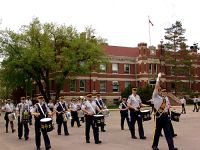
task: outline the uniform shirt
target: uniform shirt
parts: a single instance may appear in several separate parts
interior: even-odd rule
[[[69,107],[72,111],[77,111],[78,109],[78,104],[76,103],[72,103],[72,101]]]
[[[15,107],[13,103],[6,103],[2,108],[3,111],[8,112],[13,112],[15,109]]]
[[[94,100],[90,101],[88,100],[84,102],[81,108],[84,109],[86,109],[88,112],[94,114],[92,115],[96,114],[96,110],[98,110],[98,107],[95,101]]]
[[[59,101],[59,102],[56,103],[54,107],[54,110],[55,108],[58,112],[67,111],[68,107],[68,104],[65,102],[63,102],[63,103]]]
[[[54,108],[54,103],[48,103],[48,107],[50,108]]]
[[[30,104],[29,105],[30,108],[33,104],[31,100],[32,99],[28,99],[27,98],[26,103]]]
[[[193,102],[196,103],[198,102],[198,98],[193,98]]]
[[[47,102],[43,102],[40,104],[41,108],[39,107],[39,103],[36,103],[32,109],[31,110],[30,109],[31,113],[36,113],[34,112],[39,113],[40,113],[40,116],[37,118],[41,119],[47,117],[49,112],[51,112],[46,103]],[[43,112],[41,111],[43,110]],[[41,109],[42,107],[42,110]]]
[[[185,98],[181,98],[183,99],[180,99],[181,104],[182,104],[186,105],[186,101]]]
[[[164,98],[166,101],[166,105],[164,111],[164,112],[168,112],[168,111],[170,107],[170,103],[168,97],[163,97],[159,95],[157,91],[154,91],[153,94],[152,98],[153,100],[154,107],[157,111],[158,110],[163,102]]]
[[[141,103],[141,100],[139,95],[134,96],[132,93],[128,98],[127,103],[129,103],[132,107],[137,108],[139,108]]]
[[[102,109],[106,109],[106,106],[103,101],[102,98],[98,98],[100,99],[96,98],[95,101],[100,110]]]
[[[128,107],[126,102],[121,102],[119,106],[119,109],[124,109]]]
[[[17,110],[20,116],[20,121],[22,121],[22,119],[24,116],[24,112],[29,112],[30,110],[29,104],[28,103],[24,103],[20,102],[22,103],[18,103],[16,107],[16,112]]]

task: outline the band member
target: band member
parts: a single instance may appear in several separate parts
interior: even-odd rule
[[[51,116],[52,114],[46,103],[45,101],[44,103],[44,99],[43,96],[38,96],[37,99],[38,101],[31,110],[31,114],[34,115],[35,119],[35,141],[37,149],[38,150],[40,150],[41,140],[41,133],[42,132],[43,138],[44,138],[45,148],[47,150],[51,149],[51,147],[50,140],[46,131],[42,131],[41,131],[41,127],[40,122],[41,119],[45,118],[49,115]]]
[[[94,116],[96,113],[96,111],[100,111],[99,107],[97,106],[95,101],[92,98],[92,94],[90,93],[87,94],[87,99],[82,106],[82,109],[85,114],[86,127],[85,132],[86,139],[86,143],[90,143],[90,128],[92,125],[93,132],[95,143],[95,144],[99,144],[102,143],[99,139],[99,132],[98,128],[95,123],[95,119]]]
[[[81,108],[85,100],[85,97],[84,96],[80,96],[78,100],[78,104],[80,108],[81,111]],[[80,116],[80,122],[81,120],[83,124],[85,120],[84,118],[84,114],[81,118]]]
[[[16,110],[18,118],[18,138],[21,139],[23,135],[23,126],[24,128],[24,136],[25,140],[28,140],[29,138],[29,129],[28,125],[29,117],[30,108],[28,103],[26,103],[25,97],[21,97],[21,103],[18,103],[16,107]]]
[[[97,92],[95,101],[100,110],[102,110],[107,109],[107,108],[101,97],[100,93],[98,93]],[[101,131],[103,132],[107,131],[104,129],[105,123],[105,119],[103,116],[104,124],[101,125]],[[99,113],[98,111],[97,113]]]
[[[152,97],[152,98],[154,102],[154,108],[156,109],[155,118],[155,123],[156,125],[154,133],[152,148],[154,150],[159,150],[158,148],[158,144],[162,128],[164,131],[164,133],[168,144],[169,150],[178,150],[178,149],[174,147],[174,143],[172,133],[171,135],[170,120],[168,114],[169,109],[169,105],[162,93],[159,81],[160,81],[161,73],[159,73],[158,76],[154,91]]]
[[[131,128],[129,127],[130,123],[128,113],[127,99],[125,98],[123,98],[122,101],[119,106],[121,118],[121,130],[124,130],[124,123],[125,119],[126,119],[129,129]]]
[[[33,104],[31,99],[30,96],[27,96],[26,104],[27,102],[29,104],[29,108],[32,108]],[[32,125],[32,116],[29,110],[29,124]]]
[[[6,113],[5,114],[4,118],[6,122],[6,133],[8,133],[8,127],[9,121],[10,123],[10,124],[12,132],[13,134],[15,132],[14,125],[13,121],[10,121],[9,120],[8,115],[14,112],[15,108],[14,104],[11,102],[11,99],[7,99],[5,104],[2,108],[2,111]]]
[[[135,125],[136,121],[137,121],[139,133],[140,139],[146,139],[145,135],[144,137],[144,132],[142,120],[142,116],[140,110],[141,107],[145,105],[143,104],[142,103],[139,95],[137,95],[137,90],[136,88],[132,88],[132,94],[128,97],[127,104],[129,108],[130,112],[131,121],[130,122],[130,129],[131,135],[133,139],[137,139],[137,137],[135,135]]]
[[[186,97],[184,95],[182,99],[180,99],[182,107],[182,112],[180,113],[184,114],[182,113],[186,114],[186,108],[185,110],[186,102]]]
[[[61,135],[61,129],[62,123],[64,128],[64,133],[67,137],[69,134],[67,126],[67,118],[66,113],[68,110],[68,106],[66,102],[64,100],[64,96],[60,96],[59,99],[59,100],[55,105],[54,110],[56,113],[56,123],[58,124],[58,128],[57,131],[58,135]]]
[[[50,99],[48,105],[49,108],[53,113],[54,109],[54,104],[52,99]]]
[[[76,122],[78,127],[82,126],[80,124],[80,122],[78,116],[78,111],[77,113],[78,107],[79,107],[77,102],[76,99],[77,98],[72,98],[69,108],[70,108],[72,118],[71,121],[71,127],[74,127],[74,122]]]
[[[194,96],[193,101],[194,107],[193,112],[196,112],[194,111],[198,112],[198,106],[197,101],[198,103],[198,97],[196,96]]]

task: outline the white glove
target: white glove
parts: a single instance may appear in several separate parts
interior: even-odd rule
[[[162,74],[160,73],[158,73],[158,78],[160,78]]]

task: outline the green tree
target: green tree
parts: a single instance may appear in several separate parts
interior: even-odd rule
[[[167,50],[171,52],[165,53],[166,54],[165,59],[166,62],[170,62],[173,66],[173,71],[175,76],[174,80],[175,86],[174,91],[175,89],[175,96],[176,94],[177,86],[176,88],[177,79],[177,51],[179,51],[182,45],[187,41],[185,37],[184,38],[184,34],[186,30],[182,27],[182,23],[180,21],[176,21],[175,24],[172,24],[171,27],[167,28],[165,28],[165,35],[164,37],[166,41],[167,41],[165,45],[166,49]]]
[[[12,31],[7,29],[0,31],[0,50],[4,56],[4,59],[1,65],[1,75],[0,75],[2,83],[7,87],[14,89],[18,87],[31,87],[31,83],[34,82],[39,89],[41,94],[42,94],[47,102],[50,98],[50,79],[55,80],[56,86],[56,96],[58,97],[64,85],[65,79],[73,77],[79,74],[85,74],[89,72],[89,66],[93,66],[94,68],[100,64],[107,61],[104,52],[102,48],[104,41],[101,37],[95,37],[95,31],[89,27],[84,30],[86,31],[79,33],[73,26],[58,25],[51,23],[41,24],[38,18],[34,18],[32,22],[28,25],[22,26],[19,32]]]

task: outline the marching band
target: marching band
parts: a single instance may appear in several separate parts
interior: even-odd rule
[[[61,128],[63,124],[64,129],[64,133],[67,137],[69,135],[67,123],[71,121],[71,127],[74,127],[74,122],[77,122],[77,127],[81,127],[81,123],[79,119],[81,119],[82,123],[85,121],[85,137],[86,143],[90,143],[90,128],[92,127],[94,139],[95,144],[99,144],[103,142],[99,139],[99,127],[102,132],[105,132],[105,117],[110,116],[110,112],[107,108],[105,103],[102,99],[100,93],[97,93],[93,99],[93,93],[88,93],[86,97],[81,96],[76,98],[74,96],[69,103],[66,102],[64,96],[60,96],[58,101],[54,104],[53,100],[49,100],[48,105],[44,100],[44,96],[37,96],[37,102],[34,106],[29,96],[25,97],[21,97],[21,102],[16,105],[16,108],[9,98],[1,108],[5,114],[4,118],[6,123],[6,133],[8,133],[8,126],[10,122],[12,133],[16,132],[15,131],[13,122],[16,118],[18,122],[18,138],[22,140],[23,134],[25,140],[29,140],[29,124],[32,125],[32,115],[35,119],[35,142],[37,150],[40,150],[41,142],[41,133],[42,133],[46,150],[51,149],[51,143],[49,138],[48,133],[54,129],[53,117],[54,113],[56,114],[57,132],[58,135],[61,135]],[[161,75],[162,74],[158,74],[157,80],[151,101],[153,108],[153,112],[155,125],[155,129],[153,137],[152,148],[154,150],[159,150],[158,147],[159,139],[161,136],[161,130],[163,129],[169,149],[170,150],[175,150],[179,149],[174,146],[174,141],[173,137],[177,136],[174,131],[171,120],[178,121],[173,117],[174,113],[178,118],[181,114],[171,111],[170,110],[170,103],[166,89],[161,89],[159,83]],[[127,98],[122,98],[119,107],[120,112],[121,120],[120,124],[121,130],[124,130],[124,121],[126,120],[130,132],[133,139],[137,139],[135,132],[135,126],[136,120],[138,125],[139,137],[141,139],[146,139],[143,126],[143,121],[151,120],[151,114],[150,110],[142,110],[141,108],[146,105],[142,104],[141,98],[137,93],[137,88],[132,88],[132,94]],[[176,99],[178,103],[182,104],[182,113],[186,113],[185,107],[186,103],[185,97],[183,95],[181,100]],[[194,100],[194,111],[198,111],[199,109],[197,104],[198,98],[196,97],[192,100]]]

